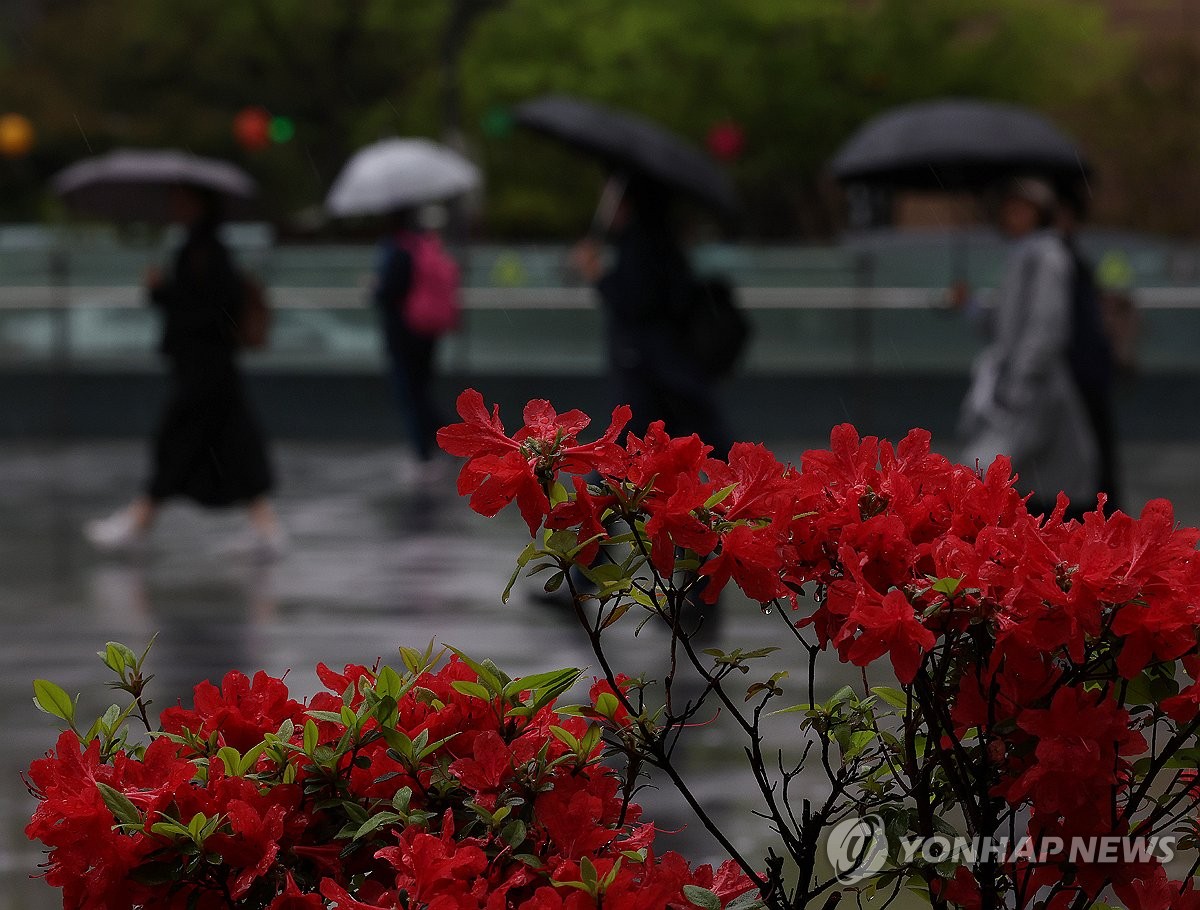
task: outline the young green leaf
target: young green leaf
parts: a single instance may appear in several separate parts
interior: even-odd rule
[[[35,679],[33,684],[35,692],[34,703],[41,711],[73,724],[75,712],[75,704],[65,690],[54,683],[44,679]]]

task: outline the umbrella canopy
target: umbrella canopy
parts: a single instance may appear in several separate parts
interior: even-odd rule
[[[830,165],[835,177],[844,182],[862,182],[914,188],[975,189],[1000,178],[1022,174],[1040,174],[1056,180],[1072,180],[1087,174],[1089,169],[1075,143],[1046,118],[1028,109],[1010,104],[971,100],[941,100],[897,107],[867,122],[841,147]]]
[[[449,199],[474,190],[482,183],[478,168],[452,149],[428,140],[392,138],[380,141],[360,149],[343,167],[326,197],[326,208],[335,216],[346,216],[379,214]]]
[[[551,95],[525,102],[514,110],[514,122],[523,127],[550,136],[607,162],[610,166],[647,177],[684,192],[725,215],[734,215],[739,207],[736,191],[726,172],[705,153],[671,132],[642,117],[569,96]]]
[[[256,184],[248,174],[230,163],[175,150],[152,150],[122,149],[104,155],[82,160],[66,168],[52,179],[52,189],[72,208],[104,218],[165,223],[172,219],[171,190],[181,185],[194,186],[217,193],[225,198],[228,216],[236,217],[249,211],[248,201],[256,194]]]

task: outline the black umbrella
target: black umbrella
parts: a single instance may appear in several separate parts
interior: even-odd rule
[[[1026,108],[1010,104],[972,100],[941,100],[901,106],[886,112],[867,122],[841,147],[830,165],[834,175],[844,183],[856,182],[914,188],[977,189],[998,179],[1021,174],[1039,174],[1060,182],[1073,182],[1090,171],[1075,143],[1046,118]]]
[[[514,110],[514,123],[554,138],[601,159],[614,168],[653,179],[687,194],[725,215],[735,215],[740,205],[732,181],[721,167],[705,153],[671,132],[643,117],[569,96],[549,95],[523,103]]]
[[[238,167],[227,162],[173,150],[120,149],[107,154],[81,160],[58,173],[52,180],[53,191],[73,208],[105,218],[163,223],[171,219],[171,190],[181,185],[196,186],[216,193],[225,199],[229,216],[237,217],[248,213],[250,199],[257,192],[254,180]]]

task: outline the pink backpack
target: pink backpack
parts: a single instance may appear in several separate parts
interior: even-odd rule
[[[460,272],[456,263],[445,250],[437,234],[433,232],[416,233],[405,232],[397,236],[398,244],[410,253],[412,260],[412,278],[409,292],[403,304],[403,315],[407,327],[417,335],[435,337],[457,329],[461,321],[460,288]]]

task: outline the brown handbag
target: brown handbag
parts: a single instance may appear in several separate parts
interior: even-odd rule
[[[271,321],[271,312],[264,286],[257,278],[246,275],[242,277],[243,295],[243,304],[237,328],[238,343],[243,348],[257,350],[267,346]]]

